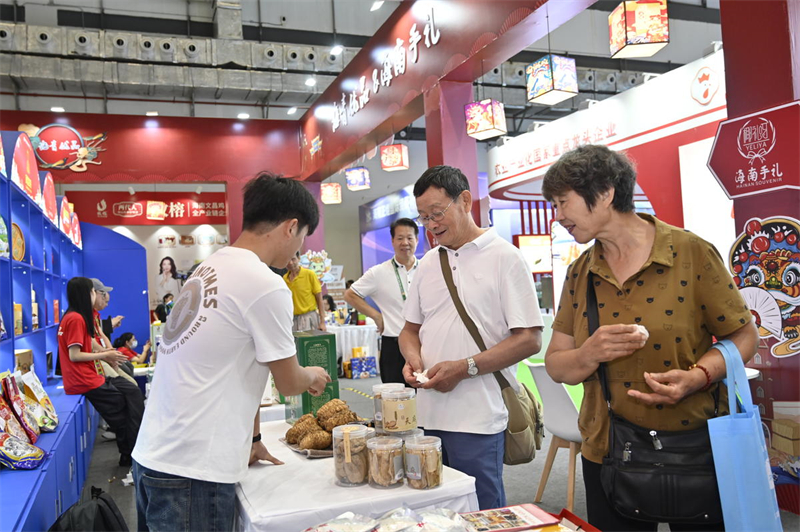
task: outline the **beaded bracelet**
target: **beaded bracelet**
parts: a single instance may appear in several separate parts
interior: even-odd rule
[[[703,366],[698,364],[694,364],[689,367],[689,371],[696,368],[701,369],[704,373],[706,377],[706,383],[700,391],[705,391],[710,388],[712,382],[710,374],[708,370]]]

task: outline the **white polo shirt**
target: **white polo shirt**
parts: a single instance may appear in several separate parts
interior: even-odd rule
[[[350,287],[360,297],[364,299],[371,297],[378,306],[383,317],[384,327],[383,336],[397,337],[405,324],[405,320],[403,316],[404,294],[407,299],[413,276],[417,269],[419,262],[416,258],[413,266],[409,270],[394,258],[372,267]]]
[[[456,250],[447,250],[455,284],[459,295],[469,315],[476,324],[488,349],[511,335],[511,329],[543,326],[533,279],[520,250],[498,236],[494,228]],[[422,325],[419,332],[423,366],[426,370],[439,362],[461,360],[481,352],[458,315],[445,283],[440,265],[439,246],[429,251],[421,260],[406,303],[404,314],[407,321]],[[491,373],[463,380],[453,390],[444,394],[434,390],[418,390],[417,405],[419,425],[427,429],[484,434],[496,434],[506,429],[508,416],[497,381]],[[517,390],[515,364],[501,371]]]

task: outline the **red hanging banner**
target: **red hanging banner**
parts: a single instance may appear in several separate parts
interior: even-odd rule
[[[74,205],[75,212],[79,213],[82,221],[102,225],[190,225],[213,224],[223,225],[228,224],[226,194],[221,192],[196,194],[184,192],[138,192],[134,195],[121,191],[102,192],[90,191],[70,191],[70,200]]]

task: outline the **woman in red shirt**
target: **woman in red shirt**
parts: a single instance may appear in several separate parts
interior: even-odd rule
[[[116,351],[92,352],[92,338],[95,334],[92,309],[96,296],[91,279],[76,276],[67,283],[68,308],[59,325],[58,334],[59,357],[65,392],[72,395],[83,394],[107,422],[116,435],[120,458],[119,465],[128,467],[132,464],[130,455],[135,444],[144,409],[143,399],[139,388],[120,377],[114,378],[106,377],[100,363],[101,359],[113,366],[128,359],[125,355]]]
[[[139,345],[133,333],[127,332],[120,335],[114,342],[114,348],[126,356],[132,363],[142,363],[146,361],[148,353],[150,349],[150,342],[149,340],[144,344],[142,354],[140,355],[133,350]]]

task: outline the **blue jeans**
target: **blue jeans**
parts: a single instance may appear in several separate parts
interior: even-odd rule
[[[481,510],[506,507],[506,499],[503,482],[503,462],[505,439],[504,432],[491,435],[429,430],[425,429],[424,434],[441,438],[443,450],[443,460],[444,464],[468,475],[475,477],[478,502]]]
[[[202,481],[159,472],[146,468],[133,461],[133,475],[135,483],[138,524],[137,530],[141,532],[192,531],[202,530],[211,531],[233,531],[236,504],[235,485]]]

